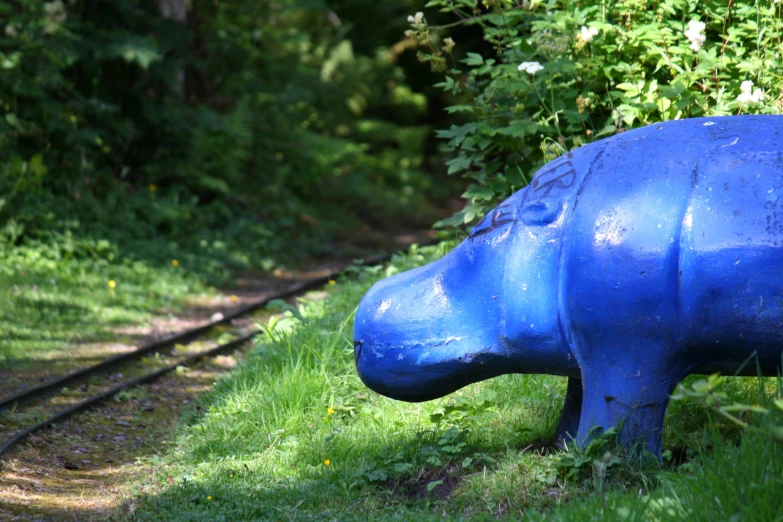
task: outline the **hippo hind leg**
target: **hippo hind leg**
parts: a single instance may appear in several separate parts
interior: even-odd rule
[[[558,425],[555,434],[555,443],[559,448],[564,449],[571,441],[577,437],[578,433],[582,407],[582,380],[579,378],[569,377],[564,405]]]

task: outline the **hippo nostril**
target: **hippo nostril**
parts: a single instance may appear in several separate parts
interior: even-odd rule
[[[358,364],[358,361],[361,355],[362,347],[362,342],[360,341],[355,341],[354,344],[355,356],[355,360]]]

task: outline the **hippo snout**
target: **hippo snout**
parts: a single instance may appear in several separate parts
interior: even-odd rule
[[[388,397],[413,402],[430,400],[450,393],[468,384],[507,372],[509,361],[501,344],[498,330],[500,311],[496,300],[477,298],[473,291],[478,283],[485,287],[494,284],[492,276],[475,269],[475,263],[482,263],[480,252],[459,247],[446,257],[432,264],[393,276],[375,284],[362,299],[356,314],[354,337],[354,355],[359,376],[368,387]]]

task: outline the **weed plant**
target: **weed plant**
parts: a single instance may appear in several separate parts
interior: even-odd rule
[[[353,361],[352,320],[358,301],[374,280],[431,261],[444,253],[444,246],[415,249],[384,267],[357,270],[338,281],[325,301],[300,301],[264,326],[266,333],[245,363],[204,398],[200,415],[192,414],[182,425],[179,436],[162,457],[155,457],[155,476],[135,493],[133,520],[749,520],[782,520],[783,446],[762,431],[724,431],[716,406],[737,400],[770,402],[781,396],[773,380],[731,379],[705,391],[697,378],[688,381],[685,389],[728,394],[719,401],[706,402],[705,395],[676,402],[668,417],[665,458],[661,464],[615,446],[611,430],[587,447],[561,452],[550,443],[566,391],[563,378],[537,375],[506,376],[471,385],[443,399],[417,404],[397,402],[372,393],[358,380]],[[783,411],[770,404],[765,413],[741,412],[744,420],[772,430],[783,425]]]

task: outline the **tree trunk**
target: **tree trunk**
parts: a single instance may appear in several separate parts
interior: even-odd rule
[[[164,18],[174,20],[184,24],[187,20],[188,0],[158,0],[159,9]]]
[[[187,25],[187,15],[189,0],[157,0],[159,9],[163,18],[178,22]],[[180,64],[177,68],[173,88],[180,96],[185,97],[185,73],[184,64]]]

